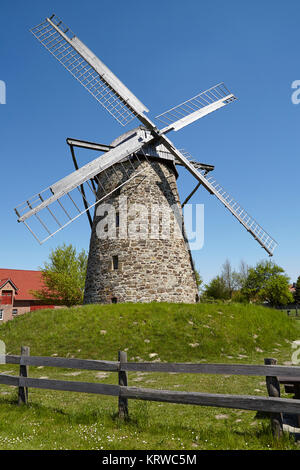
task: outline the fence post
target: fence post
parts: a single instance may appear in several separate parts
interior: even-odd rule
[[[23,386],[19,386],[18,397],[18,404],[20,405],[29,403],[28,402],[28,388]],[[29,366],[27,365],[22,365],[20,362],[20,367],[19,376],[22,377],[28,377]],[[22,360],[22,356],[29,356],[30,354],[30,348],[26,346],[21,346],[21,358]]]
[[[270,413],[271,425],[273,436],[277,438],[281,437],[283,433],[283,424],[282,413]],[[266,376],[266,384],[269,396],[272,397],[280,397],[280,384],[276,376]],[[272,358],[264,358],[264,365],[277,365],[277,360]]]
[[[119,418],[122,419],[128,419],[128,399],[123,397],[119,396],[118,406],[118,410]],[[119,370],[118,377],[118,381],[120,386],[127,386],[128,384],[127,372]],[[123,351],[118,351],[118,360],[120,363],[120,367],[121,369],[121,364],[127,362],[127,353]]]
[[[300,400],[300,384],[295,383],[294,386],[294,398],[298,400]],[[300,427],[300,414],[297,415],[298,427]]]

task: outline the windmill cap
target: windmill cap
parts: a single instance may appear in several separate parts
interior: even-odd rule
[[[142,131],[147,132],[147,129],[143,126],[139,126],[126,132],[121,135],[117,138],[112,141],[110,145],[114,147],[115,147],[121,144],[127,140],[128,140],[134,136]]]
[[[158,159],[166,161],[173,164],[175,160],[173,155],[167,150],[163,144],[157,144],[159,145],[151,144],[144,144],[142,153],[138,151],[139,155],[144,155],[148,157],[154,157]],[[119,136],[119,137],[112,141],[111,146],[115,147],[121,144],[135,136],[139,134],[144,133],[150,134],[150,131],[141,125],[130,130]],[[129,157],[125,157],[123,161],[127,160]],[[177,172],[174,164],[175,171],[177,175]]]

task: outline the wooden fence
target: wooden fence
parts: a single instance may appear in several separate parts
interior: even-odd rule
[[[127,352],[118,351],[118,361],[89,360],[70,358],[30,356],[30,351],[28,347],[21,347],[21,356],[13,355],[5,355],[5,364],[20,364],[20,372],[18,376],[0,374],[0,384],[15,386],[19,389],[18,400],[19,404],[28,404],[28,388],[34,388],[100,394],[118,397],[120,418],[128,418],[128,399],[144,400],[173,403],[250,410],[270,413],[273,433],[278,437],[282,434],[282,413],[286,413],[300,415],[300,400],[280,398],[280,387],[277,377],[282,376],[300,379],[300,367],[292,366],[277,366],[275,359],[265,359],[265,365],[229,364],[217,364],[195,363],[127,362]],[[163,390],[132,387],[128,386],[128,372],[139,372],[211,374],[219,374],[253,376],[265,376],[269,397],[245,395],[217,394]],[[118,372],[118,385],[33,378],[29,377],[29,366],[43,366],[111,372]]]

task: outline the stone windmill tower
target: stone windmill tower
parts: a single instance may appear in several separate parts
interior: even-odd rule
[[[277,244],[246,211],[207,173],[215,167],[194,161],[189,155],[175,147],[166,135],[171,131],[176,131],[235,100],[223,83],[219,84],[160,115],[156,118],[166,125],[161,130],[144,114],[149,111],[124,85],[56,16],[52,16],[31,30],[34,35],[49,51],[93,96],[120,124],[125,125],[136,117],[142,125],[122,135],[109,146],[80,140],[68,139],[75,167],[75,171],[26,201],[15,209],[19,222],[23,222],[41,244],[82,214],[87,213],[92,230],[85,293],[85,303],[138,302],[160,301],[177,302],[194,302],[198,299],[193,265],[182,220],[182,207],[201,185],[212,194],[216,196],[271,256]],[[197,180],[197,185],[181,205],[177,188],[177,164],[186,168]],[[75,156],[74,147],[90,149],[103,153],[89,163],[79,168]],[[94,207],[94,218],[89,212]]]
[[[182,211],[176,181],[178,174],[174,161],[169,154],[149,145],[143,153],[137,154],[134,159],[128,158],[120,163],[115,164],[105,176],[99,174],[98,199],[102,199],[103,191],[111,193],[95,211],[91,237],[85,293],[85,303],[138,302],[163,301],[168,302],[184,302],[191,303],[197,301],[197,289],[193,264],[182,221]],[[125,134],[111,144],[117,145],[136,132],[145,133],[140,128]],[[113,190],[129,178],[131,179],[117,191]]]

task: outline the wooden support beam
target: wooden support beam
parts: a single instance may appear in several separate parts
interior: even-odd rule
[[[191,193],[189,195],[182,204],[182,207],[184,207],[184,206],[190,199],[194,194],[202,183],[200,182],[198,182],[198,183]]]

